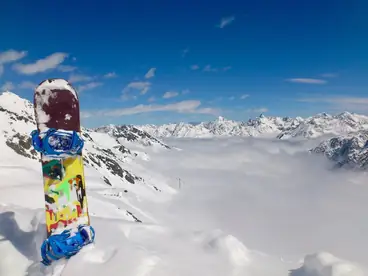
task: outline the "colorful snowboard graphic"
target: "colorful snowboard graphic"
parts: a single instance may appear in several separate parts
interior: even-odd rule
[[[47,237],[60,233],[67,229],[77,229],[79,225],[90,225],[90,221],[88,211],[88,205],[86,196],[84,172],[83,161],[83,157],[81,153],[75,155],[63,157],[51,157],[41,153],[43,180],[45,199],[45,211],[47,230]],[[49,79],[44,81],[35,89],[34,98],[34,106],[37,129],[39,133],[45,132],[51,129],[67,131],[76,131],[80,136],[80,119],[79,100],[76,92],[72,86],[65,80],[61,79]]]

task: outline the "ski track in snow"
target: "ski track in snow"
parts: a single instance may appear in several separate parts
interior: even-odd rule
[[[15,133],[13,129],[26,136],[33,128],[32,124],[23,120],[8,122],[10,115],[0,112],[0,213],[0,276],[73,276],[79,275],[166,276],[243,276],[366,276],[368,263],[366,251],[368,225],[364,219],[368,207],[366,177],[365,172],[333,171],[326,159],[305,153],[315,141],[300,141],[295,143],[264,138],[235,138],[194,140],[188,139],[167,139],[169,145],[182,149],[163,150],[157,143],[153,146],[137,145],[134,149],[138,156],[126,154],[117,156],[127,162],[122,164],[122,168],[143,178],[133,184],[122,180],[102,165],[96,169],[86,165],[85,171],[88,201],[92,224],[96,231],[95,243],[84,248],[69,260],[62,260],[47,268],[40,263],[40,247],[46,235],[41,170],[40,162],[19,155],[5,144],[6,139]],[[0,97],[0,105],[16,113],[25,115],[33,111],[27,102],[8,93]],[[92,132],[93,144],[87,144],[88,150],[93,150],[92,145],[108,149],[117,142],[106,134]],[[105,183],[101,176],[109,177],[111,186]]]

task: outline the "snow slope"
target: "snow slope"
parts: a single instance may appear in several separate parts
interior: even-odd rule
[[[269,135],[282,139],[286,139],[295,137],[314,138],[327,134],[343,134],[360,131],[368,128],[368,117],[363,115],[355,114],[345,112],[334,116],[324,113],[306,118],[273,117],[261,115],[255,119],[251,119],[246,122],[228,120],[220,116],[219,118],[211,122],[204,122],[197,124],[180,123],[176,124],[154,125],[144,125],[136,127],[147,132],[156,137],[185,137],[196,138],[224,136],[239,136],[246,137],[250,136]]]
[[[218,140],[173,140],[169,142],[170,148],[179,147],[182,151],[167,148],[159,139],[144,144],[141,137],[130,141],[106,132],[83,129],[83,135],[86,141],[85,149],[87,194],[92,224],[96,231],[96,244],[87,247],[68,261],[61,261],[51,267],[40,266],[39,248],[45,236],[42,178],[37,155],[30,146],[29,134],[34,128],[32,104],[12,93],[3,93],[0,98],[0,275],[56,275],[126,275],[143,276],[202,275],[307,276],[358,276],[367,275],[366,236],[361,230],[368,226],[362,218],[368,206],[366,201],[367,187],[355,183],[364,183],[366,177],[361,173],[343,172],[336,174],[324,169],[324,159],[308,157],[307,150],[310,144],[289,144],[284,141],[230,138]],[[132,135],[136,137],[137,131],[127,128],[123,132],[132,130]]]
[[[292,137],[298,137],[313,138],[327,134],[337,135],[350,133],[368,129],[368,117],[363,115],[348,113],[350,112],[344,112],[334,116],[324,113],[313,116],[305,119],[298,124],[292,127],[286,128],[278,135],[278,138],[285,139]]]
[[[311,152],[325,155],[329,159],[333,161],[340,167],[340,166],[357,169],[368,169],[368,130],[355,133],[350,133],[346,135],[334,137],[322,142],[316,147],[310,150]]]

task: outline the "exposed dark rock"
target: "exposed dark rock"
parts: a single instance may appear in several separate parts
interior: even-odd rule
[[[10,138],[6,139],[6,144],[11,148],[17,153],[25,157],[33,159],[38,160],[38,156],[37,152],[33,149],[31,139],[29,136],[23,135],[16,133],[15,135]]]
[[[161,190],[155,186],[152,187],[157,191],[161,192]]]
[[[104,182],[110,186],[112,186],[111,181],[110,183],[109,179],[104,176],[103,177]]]
[[[113,147],[122,153],[124,154],[128,153],[126,154],[131,154],[131,151],[124,146],[122,145],[117,146]]]
[[[127,210],[125,211],[137,222],[142,223],[142,221],[138,219],[134,214],[133,216],[133,213]]]
[[[111,158],[99,154],[89,153],[89,156],[91,160],[99,166],[101,167],[101,163],[105,165],[106,167],[112,174],[117,175],[121,178],[126,180],[132,184],[135,184],[136,179],[137,180],[141,180],[141,178],[136,176],[131,175],[129,172],[121,168],[121,167],[116,161]]]
[[[168,149],[170,149],[170,147],[151,135],[145,131],[143,131],[131,125],[122,125],[118,126],[108,126],[97,128],[96,127],[95,131],[100,132],[107,133],[118,141],[119,138],[125,138],[127,141],[132,142],[139,142],[145,145],[149,146],[154,144],[158,144]]]
[[[311,149],[310,152],[324,155],[330,160],[335,162],[337,167],[348,167],[358,169],[368,169],[368,131],[363,131],[358,133],[352,134],[346,137],[341,136],[332,138],[319,144],[316,148]]]
[[[30,123],[35,124],[34,118],[31,116],[26,116],[20,115],[16,113],[3,108],[3,107],[0,106],[0,111],[5,112],[9,114],[10,114],[10,119],[14,120],[23,121],[27,123]]]

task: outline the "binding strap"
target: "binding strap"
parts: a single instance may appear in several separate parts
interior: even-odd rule
[[[45,155],[74,155],[81,154],[82,149],[84,145],[84,140],[80,137],[78,132],[74,131],[57,130],[53,128],[49,128],[46,132],[41,132],[41,133],[37,130],[33,130],[31,133],[32,140],[32,144],[35,150]]]

